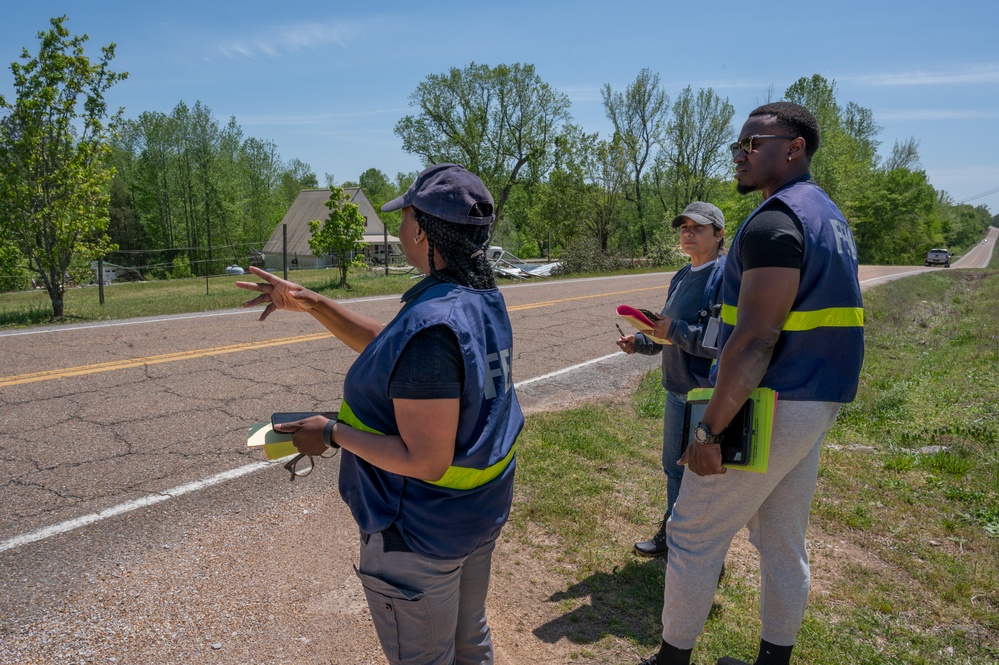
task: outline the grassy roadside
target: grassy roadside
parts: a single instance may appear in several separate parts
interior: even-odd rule
[[[250,293],[234,287],[235,281],[256,281],[255,276],[247,274],[242,276],[227,275],[205,278],[196,278],[116,284],[105,286],[105,305],[100,305],[98,288],[94,286],[68,289],[65,294],[65,317],[51,321],[52,308],[48,294],[40,289],[30,291],[0,294],[0,329],[16,328],[53,323],[73,323],[102,320],[117,320],[137,317],[217,310],[238,307],[250,298]],[[379,271],[353,271],[348,278],[351,289],[330,288],[330,280],[339,278],[339,272],[332,270],[304,270],[289,273],[290,279],[335,299],[363,297],[402,293],[414,283],[410,275],[386,275]]]
[[[105,305],[100,305],[98,288],[94,286],[68,289],[65,294],[65,317],[53,321],[51,303],[46,292],[40,289],[29,291],[0,294],[0,330],[58,323],[75,323],[218,310],[238,307],[250,298],[250,294],[235,287],[235,281],[255,281],[254,277],[248,274],[241,276],[215,276],[208,279],[198,278],[117,284],[105,286]],[[348,277],[349,288],[333,288],[330,281],[339,279],[339,271],[328,269],[294,271],[289,273],[289,279],[336,300],[402,294],[413,285],[416,272],[386,275],[382,269],[352,269]],[[649,268],[636,267],[612,274],[647,273]]]
[[[858,399],[844,408],[823,452],[810,534],[813,567],[812,596],[794,661],[819,665],[849,663],[996,663],[999,656],[999,271],[936,271],[894,282],[865,294],[867,351]],[[659,640],[663,565],[630,554],[631,543],[652,533],[661,508],[665,486],[659,466],[662,399],[658,373],[648,375],[631,403],[606,403],[562,413],[531,416],[521,440],[518,498],[508,533],[545,562],[566,589],[556,597],[564,614],[546,626],[549,638],[564,635],[577,646],[579,659],[627,663],[623,654],[654,652]],[[729,570],[693,659],[708,664],[723,655],[754,658],[759,628],[755,551],[746,546],[730,553]]]

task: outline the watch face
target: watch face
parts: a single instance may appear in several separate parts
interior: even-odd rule
[[[698,424],[694,431],[694,437],[697,442],[702,443],[706,442],[709,436],[706,430],[703,426]]]

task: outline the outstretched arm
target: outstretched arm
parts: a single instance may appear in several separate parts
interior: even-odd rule
[[[236,281],[237,287],[261,293],[256,298],[243,304],[243,308],[268,303],[258,320],[264,321],[273,311],[280,309],[295,312],[307,312],[319,321],[324,327],[354,350],[359,352],[365,348],[383,328],[382,324],[375,320],[355,312],[337,303],[333,300],[294,283],[283,279],[254,266],[250,266],[251,273],[264,280],[264,283]]]

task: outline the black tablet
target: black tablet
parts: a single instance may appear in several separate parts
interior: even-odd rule
[[[723,432],[721,441],[722,463],[732,465],[749,465],[753,433],[753,400],[749,398],[743,406]],[[701,420],[708,401],[709,400],[688,400],[684,412],[684,430],[685,434],[681,449],[685,450],[688,443],[693,440],[694,429]]]

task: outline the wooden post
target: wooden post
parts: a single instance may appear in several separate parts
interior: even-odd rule
[[[103,257],[99,257],[97,261],[98,278],[99,296],[99,303],[102,307],[105,303],[104,294],[103,265]]]
[[[283,276],[286,281],[288,278],[287,243],[287,224],[282,224],[282,246],[283,268]]]

